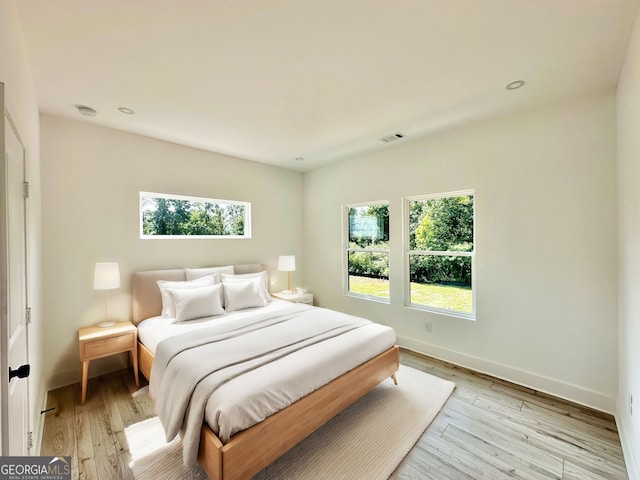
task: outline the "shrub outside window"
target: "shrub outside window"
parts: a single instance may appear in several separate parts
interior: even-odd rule
[[[251,239],[251,203],[245,202],[146,192],[140,192],[140,238],[144,239],[189,238],[209,239],[214,238],[239,239]]]
[[[367,298],[385,301],[389,302],[389,202],[373,202],[367,204],[353,205],[345,207],[346,224],[345,228],[346,234],[346,293]]]
[[[471,319],[475,318],[475,298],[473,285],[474,245],[474,190],[416,197],[405,199],[406,229],[406,257],[408,292],[406,303],[410,306]]]

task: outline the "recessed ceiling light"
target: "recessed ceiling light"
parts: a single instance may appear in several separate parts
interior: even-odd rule
[[[78,110],[80,114],[85,115],[83,116],[95,117],[97,113],[93,108],[87,106],[81,105],[75,105],[75,106]]]
[[[515,90],[520,88],[524,86],[525,85],[525,81],[521,80],[515,80],[517,81],[513,81],[507,84],[505,88],[508,90]]]
[[[121,113],[129,115],[135,114],[135,111],[127,107],[119,107],[118,109]]]

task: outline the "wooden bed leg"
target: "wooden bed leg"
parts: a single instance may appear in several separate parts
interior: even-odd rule
[[[393,373],[391,376],[391,378],[393,381],[395,385],[399,385],[398,384],[396,373]]]

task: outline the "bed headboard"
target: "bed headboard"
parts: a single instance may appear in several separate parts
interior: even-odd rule
[[[137,325],[142,320],[155,316],[160,315],[162,311],[162,301],[159,288],[157,284],[157,280],[181,281],[185,281],[186,277],[185,268],[176,269],[160,270],[137,272],[133,273],[133,308],[132,313],[133,323]],[[265,265],[257,264],[242,264],[233,266],[236,274],[260,272],[267,269]]]

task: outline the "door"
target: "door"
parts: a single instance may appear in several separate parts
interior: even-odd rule
[[[2,449],[3,455],[28,456],[30,446],[28,441],[29,423],[29,392],[27,376],[29,372],[28,361],[27,284],[26,267],[27,256],[26,235],[26,204],[25,161],[24,148],[9,116],[5,111],[3,115],[4,131],[4,210],[2,219],[4,234],[4,262],[2,262],[2,286],[6,293],[0,302],[2,306],[1,316],[3,337],[1,346],[3,354],[2,397]]]

